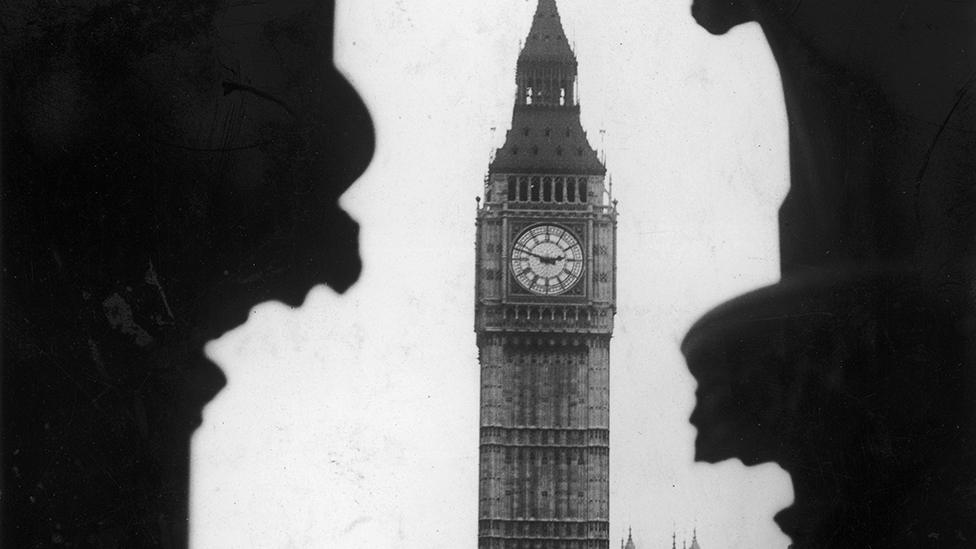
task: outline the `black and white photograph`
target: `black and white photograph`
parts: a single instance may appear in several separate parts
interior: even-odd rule
[[[211,0],[0,0],[0,312],[0,469],[0,546],[13,549],[467,548],[488,549],[964,549],[976,543],[976,0]]]

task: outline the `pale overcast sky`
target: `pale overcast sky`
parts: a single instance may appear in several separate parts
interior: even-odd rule
[[[343,198],[343,205],[361,223],[364,269],[360,282],[343,297],[319,286],[296,311],[274,303],[257,306],[248,322],[207,347],[230,381],[208,408],[193,444],[192,542],[194,548],[365,548],[433,549],[477,546],[478,367],[473,329],[474,214],[491,148],[500,144],[511,120],[515,60],[535,9],[536,0],[338,0],[335,62],[363,96],[376,124],[378,147],[370,169]],[[582,117],[593,146],[601,147],[601,128],[620,212],[618,239],[618,312],[611,354],[611,548],[632,524],[638,549],[670,548],[672,527],[678,528],[678,546],[696,524],[703,549],[785,548],[788,542],[771,518],[793,499],[788,476],[774,464],[748,468],[733,460],[719,465],[693,464],[694,430],[688,423],[696,388],[677,347],[693,321],[721,301],[778,279],[776,212],[788,182],[785,115],[775,65],[757,26],[749,25],[717,38],[694,25],[688,0],[558,0],[562,19],[579,57]]]

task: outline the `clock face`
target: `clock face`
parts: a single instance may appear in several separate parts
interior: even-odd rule
[[[511,253],[511,269],[518,283],[529,291],[538,295],[553,296],[562,294],[574,287],[580,279],[583,271],[583,252],[580,243],[572,233],[558,226],[542,224],[531,227],[520,234],[513,245]]]

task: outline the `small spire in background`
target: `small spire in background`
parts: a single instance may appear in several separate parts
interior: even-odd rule
[[[693,530],[693,537],[691,545],[689,549],[701,549],[699,543],[698,545],[697,536],[697,526],[695,526]]]
[[[624,549],[636,549],[635,544],[632,538],[632,528],[628,526],[628,538]]]

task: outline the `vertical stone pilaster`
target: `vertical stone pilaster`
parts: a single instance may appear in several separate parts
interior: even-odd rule
[[[588,428],[609,429],[609,354],[608,341],[602,338],[589,339],[587,344],[588,354],[587,372],[589,389],[589,415]]]

